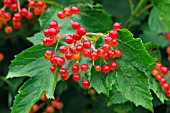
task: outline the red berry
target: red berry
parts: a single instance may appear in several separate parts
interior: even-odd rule
[[[57,65],[57,58],[58,60],[59,56],[53,56],[50,60],[51,63],[55,65]]]
[[[103,48],[98,48],[97,51],[98,56],[102,57],[106,52]]]
[[[4,17],[7,21],[11,20],[11,14],[8,12],[7,11],[4,15]]]
[[[18,12],[14,14],[14,16],[17,20],[21,20],[22,16],[19,12]]]
[[[22,8],[20,13],[24,16],[26,16],[28,12],[29,11],[25,8]]]
[[[116,52],[113,50],[111,50],[107,53],[109,53],[109,57],[111,58],[115,58],[116,56]]]
[[[53,56],[54,52],[51,50],[47,50],[44,55],[44,57],[46,60],[50,60]]]
[[[80,27],[78,30],[78,34],[82,36],[86,34],[86,32],[87,32],[85,27]]]
[[[85,78],[82,82],[82,87],[84,88],[88,88],[90,85],[90,81],[86,79]]]
[[[33,13],[28,11],[28,12],[26,16],[27,19],[29,19],[33,18]]]
[[[82,56],[85,57],[89,57],[91,51],[88,49],[84,50],[83,49]]]
[[[50,103],[50,104],[52,107],[56,107],[57,102],[58,103],[56,100],[52,100]]]
[[[42,101],[46,101],[47,100],[46,93],[44,93],[40,99]]]
[[[154,64],[156,65],[153,67],[157,70],[160,70],[161,66],[162,68],[162,63],[158,62]]]
[[[106,44],[110,44],[111,46],[112,42],[112,37],[108,36],[106,37],[105,38],[105,42]]]
[[[49,46],[55,43],[56,42],[56,38],[52,38],[48,37],[43,39],[43,43],[45,46]]]
[[[6,26],[5,28],[5,32],[8,34],[10,34],[13,30],[11,26]]]
[[[103,73],[107,73],[110,72],[110,68],[106,63],[103,67],[102,65],[102,71]]]
[[[98,56],[98,53],[94,51],[93,50],[90,54],[91,61],[92,60],[97,60]]]
[[[166,66],[162,66],[160,69],[160,72],[164,75],[166,75],[168,72],[168,68]]]
[[[78,14],[80,11],[80,10],[78,6],[74,6],[71,8],[71,12],[74,14]]]
[[[64,76],[61,76],[62,80],[68,80],[70,76],[68,73]]]
[[[56,109],[61,110],[63,107],[63,103],[61,102],[57,102],[56,107],[55,105]]]
[[[76,21],[74,22],[72,22],[72,27],[75,31],[76,30],[80,28],[80,23]]]
[[[102,47],[103,50],[108,51],[109,51],[111,47],[110,46],[109,44],[104,44]]]
[[[74,55],[70,52],[68,52],[65,54],[65,58],[68,60],[72,60],[73,56]]]
[[[0,54],[0,60],[1,62],[4,58],[4,56],[1,52]]]
[[[57,66],[54,65],[50,66],[51,73],[52,71],[54,73],[56,69],[56,67]]]
[[[69,50],[73,53],[74,53],[78,52],[76,51],[76,47],[74,46],[70,46]]]
[[[10,0],[3,0],[4,5],[9,6],[13,5],[12,4],[12,1]]]
[[[32,108],[33,112],[35,112],[39,110],[39,105],[38,104],[34,104]]]
[[[65,18],[65,15],[63,11],[59,11],[57,15],[58,15],[58,18],[63,19]]]
[[[58,33],[58,31],[54,28],[50,28],[48,29],[49,31],[48,32],[51,37],[55,37]]]
[[[54,107],[50,106],[49,105],[46,109],[46,112],[51,113],[55,112],[54,111]]]
[[[116,70],[118,68],[118,64],[115,62],[110,62],[110,66],[109,64],[111,70]]]
[[[49,25],[50,28],[56,28],[54,29],[58,28],[58,22],[54,20],[52,20]]]
[[[81,34],[80,36],[77,32],[73,34],[73,38],[77,41],[78,41],[82,38]]]
[[[13,3],[10,7],[11,10],[14,11],[18,9],[18,5],[15,3],[14,5]]]
[[[111,43],[112,46],[117,46],[118,44],[118,40],[117,39],[113,39]]]
[[[44,6],[44,2],[40,1],[38,1],[36,5],[38,6],[36,7],[42,8]]]
[[[106,60],[109,58],[109,53],[105,52],[103,55],[102,57],[101,55],[101,59]]]
[[[156,69],[152,70],[151,74],[154,76],[158,75],[158,73],[159,75],[158,70],[154,70]]]
[[[67,46],[62,45],[59,50],[60,50],[60,52],[64,54],[68,52],[68,50],[69,50]]]
[[[166,79],[165,78],[161,78],[159,82],[161,83],[159,84],[165,84],[166,83]]]
[[[109,37],[110,35],[113,39],[116,38],[117,38],[118,34],[119,33],[115,30],[111,30],[109,33]]]
[[[101,71],[102,67],[100,65],[96,65],[95,68],[96,71]]]
[[[18,29],[20,29],[22,26],[21,22],[15,22],[17,23],[13,23],[13,28]]]
[[[167,40],[170,40],[170,32],[166,33],[166,36],[165,36]]]
[[[35,1],[30,1],[29,0],[28,5],[30,8],[34,8],[36,5]]]
[[[84,49],[82,45],[80,44],[76,46],[76,51],[78,52],[82,52]]]
[[[60,76],[66,76],[68,73],[66,68],[60,68],[59,72]]]
[[[67,16],[71,16],[72,14],[71,8],[70,7],[66,7],[65,9],[64,7],[63,13]]]
[[[66,43],[68,44],[72,44],[74,42],[74,38],[70,35],[68,35],[65,39]]]
[[[116,21],[113,25],[114,30],[118,30],[122,28],[121,23],[117,22]]]
[[[80,53],[73,53],[73,59],[75,60],[79,60],[80,58]]]
[[[76,64],[74,64],[71,69],[72,69],[72,72],[77,73],[78,73],[79,69],[79,66]]]
[[[34,7],[34,14],[37,15],[41,15],[41,8],[40,10],[37,6],[35,9]]]
[[[162,76],[158,74],[158,75],[155,76],[155,78],[158,82],[159,81],[162,79]]]
[[[88,69],[88,64],[81,64],[80,68],[81,68],[82,71],[87,71]]]
[[[59,57],[58,59],[57,57],[57,65],[62,66],[65,64],[65,59],[63,57]]]
[[[83,43],[83,47],[87,49],[91,48],[91,42],[88,40],[87,40]]]
[[[75,73],[72,75],[72,79],[76,82],[79,81],[81,77],[79,73]]]
[[[122,51],[120,49],[116,49],[115,51],[117,59],[118,58],[122,56]]]
[[[166,95],[169,99],[170,97],[170,90],[169,90],[166,92]]]
[[[163,85],[162,83],[162,89],[166,91],[167,89],[168,91],[168,84],[164,83]]]

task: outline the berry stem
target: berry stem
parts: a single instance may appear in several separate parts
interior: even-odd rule
[[[153,3],[150,4],[146,6],[142,9],[140,10],[137,16],[139,16],[144,12],[149,9],[153,6]]]
[[[56,45],[56,46],[54,50],[54,54],[55,54],[58,46],[58,44],[60,40],[60,39],[59,37]]]
[[[74,22],[69,18],[71,17],[67,17],[67,20],[71,22],[72,23]]]
[[[7,6],[5,4],[0,10],[5,11],[5,10]]]
[[[68,19],[64,21],[58,26],[60,27],[61,26],[68,21]]]
[[[17,0],[18,10],[20,13],[21,9],[20,4],[20,0]]]
[[[133,1],[132,0],[128,0],[129,2],[131,13],[132,14],[134,7]]]
[[[95,68],[94,61],[94,60],[92,60],[92,64]]]
[[[87,32],[86,35],[93,35],[102,37],[106,37],[107,36],[102,33],[97,33]]]
[[[82,74],[84,78],[85,80],[86,78],[85,74],[84,76],[84,71],[82,71]]]
[[[109,64],[105,61],[107,60],[103,60],[105,64]]]

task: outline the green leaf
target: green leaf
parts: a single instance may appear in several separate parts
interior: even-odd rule
[[[153,71],[154,66],[153,66],[149,68],[147,72],[149,76],[150,82],[150,88],[156,95],[160,100],[162,103],[163,103],[168,100],[168,99],[165,94],[162,90],[162,88],[160,84],[158,84],[160,83],[156,81],[155,76],[154,78],[151,74],[152,69]],[[158,46],[149,42],[150,43],[146,43],[145,46],[146,50],[148,51],[151,56],[157,59],[159,60],[157,61],[161,61],[161,53]]]
[[[167,13],[163,12],[157,8],[155,6],[151,11],[150,15],[149,16],[149,25],[152,30],[156,33],[164,33],[170,31],[170,18],[168,18],[170,15],[170,14],[165,14]],[[169,9],[170,11],[170,6]]]
[[[43,56],[44,52],[48,49],[53,49],[53,47],[46,47],[39,45],[35,46],[34,46],[25,50],[18,55],[16,56],[15,60],[13,60],[11,66],[10,64],[10,69],[6,78],[21,77],[26,76],[31,77],[30,79],[25,82],[19,90],[19,94],[15,97],[14,103],[12,109],[12,113],[22,113],[29,112],[30,109],[36,101],[40,100],[39,99],[43,94],[45,91],[48,98],[54,98],[53,94],[54,94],[55,87],[57,82],[58,75],[57,73],[54,75],[51,73],[49,69],[51,64],[50,63],[50,62],[44,59]]]
[[[104,86],[109,88],[107,89],[110,90],[110,86],[115,85],[116,87],[123,97],[133,102],[136,106],[140,105],[152,111],[153,111],[152,98],[151,94],[149,90],[149,80],[147,75],[142,71],[146,70],[147,66],[155,63],[155,59],[150,56],[143,45],[140,38],[134,39],[132,34],[128,31],[128,30],[124,29],[123,30],[119,30],[119,37],[118,35],[119,44],[117,48],[121,49],[123,53],[122,57],[117,59],[113,59],[114,61],[116,60],[118,64],[119,65],[117,70],[115,71],[111,71],[111,72],[107,74],[103,74],[99,75],[99,73],[94,73],[91,75],[96,77],[94,78],[99,81],[100,80],[101,86],[100,84],[100,88]],[[97,60],[94,65],[100,64],[100,65],[104,63],[102,60]],[[90,84],[95,84],[95,80],[92,80]],[[111,79],[100,79],[102,78],[106,77],[107,76]],[[95,86],[93,85],[94,88],[99,87],[97,83]],[[101,45],[101,41],[97,41],[100,42],[96,45]],[[106,91],[104,90],[98,90],[101,91]],[[111,61],[106,61],[109,62]],[[104,93],[106,92],[101,92]]]
[[[112,29],[112,22],[111,17],[108,13],[103,10],[99,9],[90,9],[84,8],[84,11],[82,7],[82,9],[81,13],[77,15],[74,15],[70,18],[74,21],[77,21],[81,23],[81,27],[82,26],[86,27],[87,31],[90,32],[102,32],[104,33],[111,29]],[[42,29],[43,30],[49,27],[50,26],[48,26],[51,20],[55,20],[60,24],[67,19],[62,19],[62,20],[57,17],[57,13],[61,10],[63,10],[63,9],[62,5],[61,7],[51,6],[53,7],[49,7],[46,11],[39,19],[40,24]],[[60,33],[58,34],[72,34],[76,32],[76,31],[72,29],[71,24],[70,22],[67,22],[61,26],[60,27]],[[44,37],[43,34],[43,32],[39,32],[41,33],[38,33],[32,37],[28,38],[34,45],[41,44]]]
[[[121,91],[116,90],[118,89],[114,87],[113,88],[109,97],[108,101],[107,106],[110,106],[114,104],[122,104],[128,101],[120,92]]]
[[[165,36],[162,36],[156,33],[150,29],[148,25],[142,29],[144,29],[144,30],[142,34],[139,36],[143,39],[142,40],[144,43],[151,42],[158,45],[162,47],[166,47],[168,44],[168,42],[165,38]]]
[[[127,102],[123,104],[118,104],[113,106],[114,108],[114,112],[119,113],[127,113],[133,109],[133,104],[129,102]]]

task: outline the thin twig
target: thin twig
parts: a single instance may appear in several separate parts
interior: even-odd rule
[[[66,20],[62,22],[59,26],[60,27],[61,26],[69,20]]]
[[[82,74],[84,78],[85,80],[86,78],[85,74],[84,76],[84,71],[82,71]]]
[[[139,16],[144,12],[151,8],[153,5],[152,3],[146,6],[142,9],[140,11],[137,16]]]
[[[106,37],[107,35],[102,34],[104,33],[97,33],[87,32],[86,35],[93,35],[102,37]]]
[[[20,4],[20,0],[17,0],[18,10],[20,13],[21,9]]]
[[[59,37],[56,45],[56,46],[54,50],[54,55],[57,49],[58,45],[58,44],[60,40],[60,39]]]
[[[0,10],[5,11],[5,10],[7,6],[5,4]]]
[[[133,1],[132,0],[128,0],[129,2],[131,13],[132,14],[134,7]]]

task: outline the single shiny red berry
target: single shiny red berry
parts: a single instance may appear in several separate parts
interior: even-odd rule
[[[115,70],[119,67],[118,66],[117,62],[110,62],[110,66],[109,64],[111,70]]]
[[[71,8],[70,7],[66,7],[65,9],[64,7],[63,13],[67,16],[71,16],[72,14]]]
[[[113,29],[116,30],[118,30],[122,28],[121,23],[117,22],[116,21],[113,25]]]
[[[68,50],[69,50],[67,46],[62,45],[61,47],[60,45],[59,51],[64,54],[68,52]]]
[[[73,38],[77,41],[78,41],[82,38],[81,34],[80,36],[77,32],[73,34]]]
[[[80,44],[79,43],[76,47],[76,51],[78,52],[82,52],[84,49],[84,47]]]
[[[166,75],[168,72],[168,68],[166,66],[162,66],[160,69],[160,72],[164,75]]]
[[[118,57],[119,59],[122,55],[122,51],[120,49],[116,49],[115,51],[117,59]]]
[[[74,6],[71,8],[71,12],[74,14],[78,14],[80,12],[80,8],[78,6]]]
[[[156,62],[154,66],[154,67],[156,70],[160,70],[161,66],[162,68],[162,63],[160,62]]]
[[[54,73],[56,69],[56,65],[52,65],[51,67],[50,65],[50,71]]]
[[[104,44],[102,47],[103,50],[108,51],[109,51],[111,47],[110,46],[109,44]]]
[[[68,52],[65,54],[65,58],[68,60],[72,60],[73,56],[74,55],[70,52]]]
[[[64,19],[66,15],[65,15],[63,11],[59,11],[57,15],[58,15],[58,18],[63,19]]]
[[[83,50],[82,55],[84,57],[89,57],[89,56],[91,52],[89,49],[85,49],[87,50]]]
[[[86,34],[86,32],[87,32],[85,27],[80,27],[78,30],[78,34],[82,36]]]
[[[90,49],[91,47],[91,42],[88,40],[87,40],[83,43],[83,47],[87,49]]]
[[[94,51],[93,50],[90,54],[90,59],[93,60],[97,60],[98,56],[98,53]]]
[[[68,44],[72,44],[74,42],[74,38],[70,35],[68,35],[65,39],[66,43]]]
[[[47,60],[49,60],[53,57],[54,53],[52,50],[47,50],[44,55],[44,58]]]
[[[76,21],[72,22],[72,27],[75,31],[76,30],[80,28],[80,23]]]
[[[74,64],[71,69],[73,71],[71,72],[78,73],[79,69],[79,65],[78,64]]]
[[[56,28],[54,29],[58,28],[58,22],[54,20],[52,20],[49,25],[50,28]]]
[[[82,71],[87,71],[88,69],[88,64],[81,64],[80,68],[81,68]]]
[[[88,88],[90,85],[90,81],[86,79],[85,78],[82,82],[82,87],[84,88]]]
[[[66,68],[60,68],[59,72],[60,76],[66,76],[68,73]]]
[[[96,65],[95,68],[96,71],[101,71],[102,67],[100,65]]]
[[[109,65],[105,64],[106,65],[102,66],[102,72],[105,73],[106,73],[110,72],[110,68]]]
[[[72,75],[72,79],[76,82],[79,81],[81,77],[79,73],[75,73]]]
[[[113,39],[117,38],[118,34],[117,30],[112,30],[109,32],[109,37],[110,35]]]

